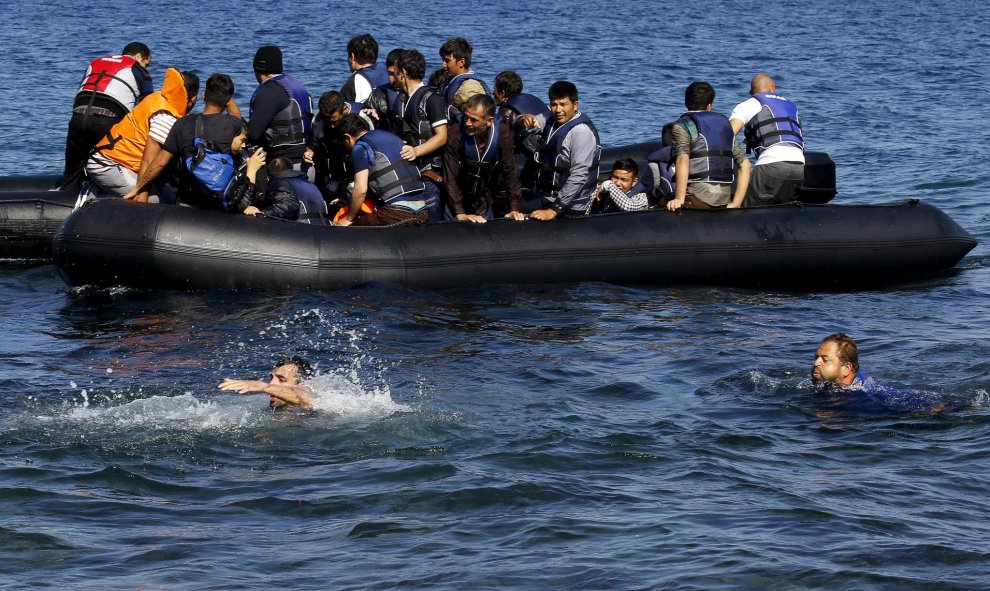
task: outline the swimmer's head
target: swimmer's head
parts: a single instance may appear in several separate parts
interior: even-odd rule
[[[269,383],[273,385],[292,386],[296,386],[302,381],[312,377],[313,371],[311,364],[307,361],[297,356],[293,356],[284,358],[278,361],[275,368],[272,370],[271,379]],[[275,409],[279,409],[288,405],[288,403],[276,397],[270,396],[269,403],[271,408]]]
[[[823,339],[817,351],[812,370],[812,379],[814,383],[832,383],[844,386],[851,385],[859,369],[857,346],[853,340],[843,333],[835,333]]]

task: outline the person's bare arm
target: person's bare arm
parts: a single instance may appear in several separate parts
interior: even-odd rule
[[[227,391],[234,391],[241,394],[262,393],[279,399],[287,403],[306,409],[311,408],[312,395],[307,389],[301,386],[280,385],[272,384],[257,380],[239,380],[227,378],[219,384],[218,388]]]
[[[432,154],[443,147],[447,141],[447,125],[443,124],[435,127],[433,136],[421,145],[417,146],[404,145],[400,153],[402,158],[409,161],[414,161],[419,157]]]
[[[146,143],[138,173],[138,181],[133,189],[123,196],[123,199],[134,200],[140,202],[147,202],[149,194],[147,185],[158,176],[174,155],[162,149],[161,144],[149,137]],[[164,164],[159,164],[164,158]]]
[[[690,170],[690,156],[687,154],[681,154],[676,157],[675,164],[675,192],[674,199],[667,203],[667,209],[671,211],[675,211],[683,206],[685,201]]]

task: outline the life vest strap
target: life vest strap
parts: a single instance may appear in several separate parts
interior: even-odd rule
[[[417,175],[416,177],[411,176],[397,179],[396,181],[385,186],[380,189],[380,193],[383,195],[394,189],[406,184],[418,181],[422,182],[421,177]]]

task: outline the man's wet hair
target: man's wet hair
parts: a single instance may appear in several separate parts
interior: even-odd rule
[[[713,104],[715,99],[716,94],[712,85],[704,81],[695,81],[688,86],[685,91],[685,105],[688,110],[693,111],[697,111],[704,110],[709,104]]]
[[[200,82],[199,77],[194,73],[190,71],[183,71],[181,74],[187,94],[187,100],[191,100],[199,94]]]
[[[228,104],[234,93],[235,88],[232,80],[228,75],[221,73],[214,73],[206,80],[204,95],[204,102],[212,105],[224,107]]]
[[[494,89],[502,92],[509,97],[519,94],[523,91],[523,82],[520,76],[515,71],[509,70],[498,73],[494,81]]]
[[[343,116],[337,126],[338,131],[342,135],[348,135],[355,139],[364,132],[369,131],[369,127],[366,121],[357,113],[350,113]]]
[[[297,369],[297,374],[300,379],[307,379],[313,376],[314,372],[311,364],[306,360],[298,356],[289,356],[281,358],[276,364],[276,367],[291,364],[296,365]]]
[[[343,111],[344,103],[343,96],[337,91],[332,90],[324,93],[319,97],[318,106],[319,112],[323,117],[328,117],[335,113]]]
[[[127,44],[122,51],[121,54],[131,56],[139,54],[147,58],[151,58],[151,50],[146,44],[134,41]]]
[[[426,72],[426,66],[425,57],[418,50],[412,49],[407,49],[401,53],[396,64],[398,70],[403,71],[408,78],[414,80],[422,80]]]
[[[564,80],[559,80],[550,85],[548,92],[548,97],[550,101],[566,98],[573,102],[578,102],[578,91],[576,86],[571,82]]]
[[[377,62],[379,51],[379,47],[377,42],[372,35],[366,33],[355,36],[348,43],[347,48],[348,54],[353,54],[356,61],[361,64],[371,64]]]
[[[465,62],[464,67],[470,68],[472,57],[473,49],[470,43],[464,37],[456,37],[447,40],[439,49],[439,54],[441,58],[452,55],[455,60],[463,59]]]
[[[848,336],[844,333],[838,332],[825,337],[822,341],[822,344],[829,342],[836,342],[838,357],[841,364],[850,363],[855,371],[859,371],[858,352],[858,348],[855,342]]]
[[[615,160],[613,167],[613,171],[618,170],[628,171],[632,173],[634,177],[638,177],[639,167],[634,159],[627,157],[622,157]]]

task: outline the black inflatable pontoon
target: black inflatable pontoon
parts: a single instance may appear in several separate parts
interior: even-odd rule
[[[47,261],[51,259],[51,241],[61,223],[72,211],[77,198],[77,190],[61,191],[56,190],[59,177],[51,175],[0,177],[0,260],[20,260]]]
[[[22,260],[47,261],[51,259],[51,240],[63,219],[71,212],[77,197],[75,191],[56,191],[60,177],[52,175],[38,175],[0,178],[0,260]],[[805,181],[798,199],[806,203],[826,203],[835,195],[835,165],[826,153],[807,152],[806,156]],[[640,162],[641,170],[645,169],[647,156],[660,147],[660,142],[653,141],[603,149],[600,168],[600,180],[608,179],[613,162],[624,155]],[[538,208],[540,203],[523,203],[524,211]]]
[[[550,222],[495,220],[485,224],[457,223],[391,228],[323,227],[185,208],[105,200],[83,208],[66,219],[54,241],[54,262],[68,285],[127,286],[140,288],[277,290],[294,289],[327,290],[374,282],[430,287],[490,284],[596,281],[655,284],[751,284],[797,286],[831,286],[901,280],[948,270],[976,245],[976,241],[938,208],[916,201],[874,206],[793,205],[733,210],[683,210],[674,214],[663,210],[557,219]]]

